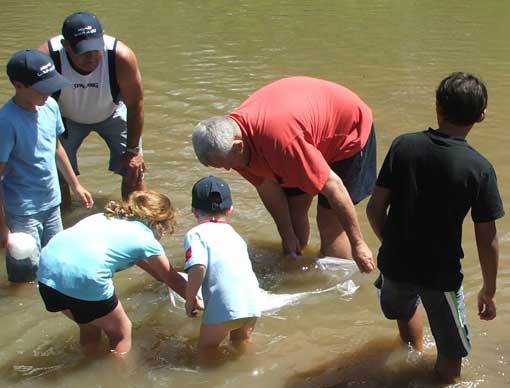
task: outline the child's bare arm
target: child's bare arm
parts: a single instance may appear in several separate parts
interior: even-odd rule
[[[164,282],[169,287],[177,292],[181,297],[185,298],[186,285],[186,281],[171,265],[168,259],[165,255],[160,255],[156,256],[151,256],[150,258],[137,262],[137,265],[158,280]]]
[[[73,191],[79,198],[83,205],[87,208],[91,208],[94,202],[91,194],[81,185],[72,168],[67,155],[63,147],[57,138],[56,155],[56,161],[57,167],[60,172]]]
[[[380,241],[382,242],[382,230],[386,220],[388,207],[390,206],[390,199],[391,191],[385,187],[376,186],[367,205],[366,211],[367,217],[372,228],[372,229]]]
[[[191,267],[188,271],[188,280],[186,290],[186,314],[191,317],[196,315],[197,311],[196,300],[198,291],[205,277],[206,267],[203,265],[198,264]]]
[[[494,221],[482,223],[475,223],[475,233],[479,258],[483,280],[483,285],[478,295],[478,310],[480,318],[484,320],[490,320],[496,317],[496,305],[494,300],[496,289],[496,283],[499,255],[499,246],[497,236],[496,226]]]

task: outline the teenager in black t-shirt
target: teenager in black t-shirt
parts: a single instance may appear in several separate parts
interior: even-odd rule
[[[450,382],[460,375],[462,357],[467,355],[470,349],[463,302],[461,261],[464,255],[461,245],[463,220],[470,210],[474,226],[484,285],[477,296],[480,319],[489,320],[496,316],[495,295],[498,258],[498,244],[495,221],[504,215],[495,172],[491,164],[467,143],[465,138],[475,123],[484,120],[487,103],[487,92],[484,84],[475,76],[465,73],[453,73],[441,82],[436,92],[436,108],[438,129],[402,135],[394,140],[382,166],[375,189],[367,206],[367,214],[372,227],[382,244],[378,256],[378,267],[381,273],[377,286],[381,289],[381,306],[386,318],[397,320],[401,339],[419,351],[423,349],[423,328],[421,312],[417,308],[421,300],[427,313],[438,351],[435,369],[441,379]]]

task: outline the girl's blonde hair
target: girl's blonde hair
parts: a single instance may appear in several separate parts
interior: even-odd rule
[[[147,225],[153,232],[155,236],[159,239],[165,234],[173,234],[176,225],[175,216],[175,211],[168,197],[160,193],[153,191],[135,191],[129,197],[127,201],[111,201],[104,207],[104,214],[108,217],[113,217],[125,219],[135,219],[140,221]]]

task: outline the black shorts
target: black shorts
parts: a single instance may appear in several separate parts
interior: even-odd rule
[[[376,139],[374,126],[372,126],[367,142],[362,150],[350,158],[330,163],[329,166],[341,179],[349,194],[353,203],[356,204],[360,202],[365,198],[371,194],[375,186],[376,178]],[[305,193],[298,188],[282,188],[288,197],[303,194]],[[330,209],[331,207],[326,197],[319,193],[318,198],[318,205],[324,208]]]
[[[114,310],[118,304],[118,299],[115,293],[110,299],[99,301],[89,301],[77,299],[66,295],[44,284],[39,282],[39,291],[46,307],[47,311],[53,312],[57,312],[65,310],[70,310],[76,322],[80,324],[85,324],[108,314]]]

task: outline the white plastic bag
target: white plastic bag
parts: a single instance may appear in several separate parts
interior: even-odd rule
[[[7,249],[9,250],[11,256],[17,260],[20,260],[28,258],[33,254],[37,246],[36,241],[33,236],[26,233],[20,232],[10,233],[8,239]]]

